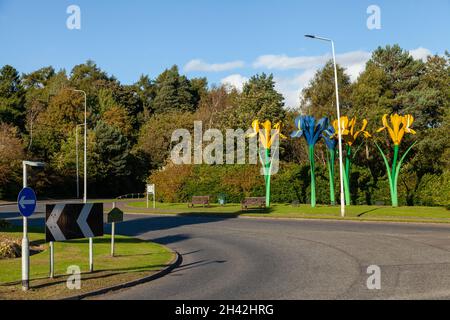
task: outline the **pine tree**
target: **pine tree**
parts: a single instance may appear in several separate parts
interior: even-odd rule
[[[25,118],[25,92],[21,82],[20,77],[16,69],[8,65],[6,65],[0,69],[0,122],[8,123],[18,127],[24,130]]]

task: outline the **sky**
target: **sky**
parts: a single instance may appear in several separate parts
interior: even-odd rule
[[[425,59],[428,54],[441,54],[450,49],[450,0],[344,0],[340,1],[324,0],[159,0],[39,0],[0,0],[0,65],[10,64],[24,74],[51,65],[58,70],[64,68],[69,72],[76,65],[91,59],[101,68],[124,84],[130,84],[138,80],[142,73],[154,78],[165,69],[175,64],[189,77],[207,77],[210,85],[228,84],[238,88],[253,75],[264,72],[273,73],[277,89],[283,94],[287,106],[297,106],[301,90],[331,56],[331,43],[305,38],[303,34],[314,34],[333,39],[336,47],[337,62],[344,66],[352,81],[356,79],[375,48],[397,43],[417,59]],[[80,29],[67,28],[67,20],[73,24],[73,11],[67,11],[70,5],[77,5],[80,11]],[[376,6],[380,14],[375,16],[371,6]]]

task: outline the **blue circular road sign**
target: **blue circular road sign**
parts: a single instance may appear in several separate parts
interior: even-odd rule
[[[30,188],[26,187],[21,190],[18,196],[17,203],[18,201],[18,207],[20,212],[23,216],[27,217],[31,216],[34,212],[36,207],[36,196],[34,191]]]

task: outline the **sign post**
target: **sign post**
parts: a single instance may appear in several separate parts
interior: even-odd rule
[[[155,185],[153,184],[147,184],[146,194],[147,208],[149,208],[149,194],[152,194],[153,196],[153,209],[155,209]]]
[[[41,162],[31,161],[22,161],[23,171],[23,187],[22,191],[18,194],[18,204],[19,210],[23,217],[23,228],[22,251],[22,290],[27,291],[29,288],[29,241],[27,231],[28,221],[28,217],[34,213],[36,206],[36,196],[34,192],[31,188],[27,188],[27,166],[38,167],[44,167],[45,163]]]
[[[111,223],[111,256],[114,257],[115,245],[114,239],[115,237],[115,223],[118,222],[122,222],[123,220],[123,213],[120,209],[116,208],[116,204],[117,203],[113,202],[113,207],[111,211],[107,214],[107,220],[106,218],[107,223]]]
[[[19,210],[23,217],[23,227],[22,250],[22,289],[26,292],[29,288],[29,242],[27,230],[28,221],[28,217],[34,213],[36,206],[36,196],[34,192],[31,188],[26,187],[26,180],[24,180],[24,188],[20,192],[18,196],[18,206]]]
[[[49,244],[50,248],[50,273],[49,277],[51,278],[54,278],[54,243],[52,240]]]

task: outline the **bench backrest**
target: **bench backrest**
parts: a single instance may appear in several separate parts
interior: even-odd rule
[[[265,203],[265,197],[248,197],[246,198],[245,198],[243,202],[247,204],[256,204]]]
[[[207,196],[193,196],[192,199],[192,203],[197,203],[197,204],[201,203],[199,204],[207,203],[209,202],[209,198],[211,197]]]

